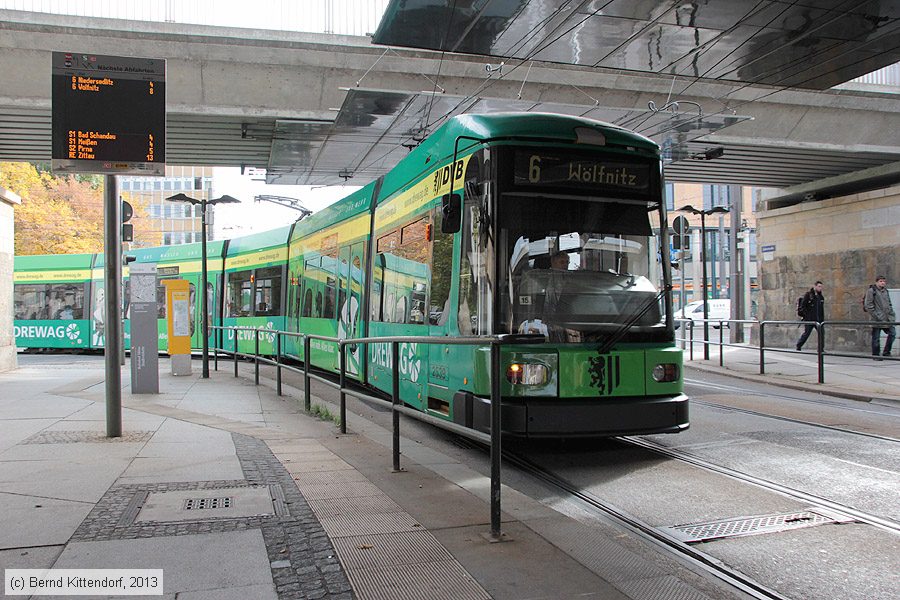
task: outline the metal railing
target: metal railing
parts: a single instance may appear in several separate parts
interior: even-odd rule
[[[282,396],[282,370],[286,369],[304,376],[304,407],[307,412],[311,410],[310,382],[315,380],[339,391],[339,426],[342,434],[346,434],[346,396],[350,396],[389,406],[392,412],[392,459],[394,472],[400,472],[400,413],[471,439],[490,445],[491,471],[490,495],[491,499],[491,537],[501,539],[500,465],[501,451],[501,349],[502,345],[543,343],[543,335],[507,335],[468,337],[402,336],[370,337],[343,339],[332,337],[249,327],[225,326],[210,326],[216,332],[214,347],[214,368],[217,372],[219,352],[233,356],[234,376],[238,377],[238,358],[243,357],[254,362],[254,382],[259,385],[259,363],[273,365],[276,369],[276,394]],[[491,385],[490,404],[490,434],[483,433],[406,406],[400,401],[400,346],[404,343],[425,344],[490,346],[490,376]],[[391,343],[392,388],[390,401],[347,386],[347,346],[360,344],[365,354],[370,343]],[[311,372],[311,352],[313,339],[336,344],[339,349],[339,382],[335,382]],[[282,341],[284,337],[300,338],[303,345],[303,357],[282,354]],[[260,334],[273,336],[274,352],[272,359],[259,353]],[[239,331],[250,331],[254,346],[254,353],[240,352]],[[224,348],[225,331],[234,331],[232,349]],[[302,361],[302,368],[283,362],[285,358]]]
[[[869,335],[875,328],[897,327],[900,322],[882,323],[875,323],[871,321],[827,321],[819,323],[807,321],[771,320],[762,321],[752,320],[728,320],[676,319],[684,328],[687,333],[686,337],[676,337],[676,341],[682,342],[682,348],[689,351],[689,360],[694,361],[694,336],[695,322],[702,323],[706,322],[718,326],[719,336],[718,342],[707,339],[696,340],[703,345],[714,345],[718,347],[719,361],[720,366],[724,366],[724,347],[733,347],[759,350],[759,374],[765,374],[765,356],[767,352],[811,354],[811,353],[783,347],[767,346],[765,340],[766,328],[776,326],[812,326],[817,334],[816,350],[817,360],[818,383],[825,384],[825,356],[857,358],[867,358],[871,356],[860,352],[847,352],[826,349],[824,343],[826,328],[834,329],[852,327],[865,330]],[[748,325],[752,328],[758,328],[758,347],[748,343],[724,342],[724,333],[726,326],[730,329],[732,324]],[[880,356],[880,359],[898,361],[900,358],[893,356]]]

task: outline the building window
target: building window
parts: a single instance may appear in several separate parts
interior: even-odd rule
[[[705,185],[703,188],[703,209],[708,210],[714,207],[730,207],[730,201],[729,186],[725,185]]]
[[[674,211],[674,183],[665,183],[665,199],[666,207],[667,211]]]

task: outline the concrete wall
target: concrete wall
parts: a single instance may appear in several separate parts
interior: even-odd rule
[[[0,372],[13,369],[17,367],[15,341],[13,334],[13,269],[14,247],[14,206],[20,203],[20,198],[15,194],[5,189],[0,186]]]
[[[886,275],[889,289],[900,287],[900,186],[814,202],[758,213],[758,264],[760,272],[759,320],[796,320],[796,300],[818,280],[823,281],[826,303],[826,320],[847,321],[868,321],[868,315],[863,312],[861,300],[867,287],[880,274]],[[830,330],[826,335],[826,349],[869,352],[871,330],[863,325]],[[766,345],[791,347],[802,332],[797,326],[766,328]],[[814,335],[806,349],[815,349]],[[774,246],[774,252],[764,252],[766,246]]]

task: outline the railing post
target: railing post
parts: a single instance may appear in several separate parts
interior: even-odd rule
[[[825,383],[824,370],[824,335],[825,323],[817,323],[816,327],[817,329],[817,336],[818,374],[818,383],[823,384]]]
[[[277,331],[276,334],[276,392],[278,396],[282,396],[282,375],[281,364],[282,342],[281,331]]]
[[[720,320],[719,325],[719,360],[720,366],[724,366],[724,359],[723,355],[724,343],[724,322]]]
[[[694,346],[694,323],[693,318],[686,323],[689,325],[689,360],[693,362]]]
[[[304,355],[304,407],[307,412],[311,411],[310,372],[310,355],[311,347],[309,335],[303,335]]]
[[[764,350],[765,346],[765,337],[764,333],[765,329],[765,322],[761,320],[760,325],[760,333],[759,338],[760,342],[759,369],[759,374],[765,374]]]
[[[239,331],[236,326],[234,329],[234,377],[238,377],[238,337]]]
[[[218,347],[220,343],[221,339],[221,329],[214,329],[215,333],[214,338],[216,341],[214,348],[214,370],[218,372]]]
[[[391,345],[392,358],[391,363],[393,372],[392,387],[392,440],[393,472],[401,472],[400,459],[400,437],[399,424],[400,386],[398,371],[396,367],[399,363],[399,347],[398,342],[392,340]]]
[[[254,329],[255,333],[254,361],[255,365],[255,384],[259,386],[259,329]]]
[[[346,434],[346,395],[345,391],[346,379],[346,346],[343,341],[339,341],[340,363],[339,386],[340,384],[340,431],[342,434]]]
[[[501,494],[500,477],[501,455],[501,386],[500,378],[501,362],[500,341],[492,341],[491,346],[491,371],[490,375],[491,387],[491,474],[490,488],[491,504],[491,536],[494,540],[498,540],[502,537],[501,528]]]

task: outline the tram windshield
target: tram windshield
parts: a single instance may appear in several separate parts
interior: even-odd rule
[[[652,234],[649,213],[658,207],[645,201],[599,198],[554,197],[543,195],[504,194],[500,200],[498,233],[500,314],[501,329],[509,333],[540,333],[557,342],[587,342],[603,340],[641,312],[631,331],[644,334],[661,328],[663,310],[655,283],[660,281],[655,238]]]

